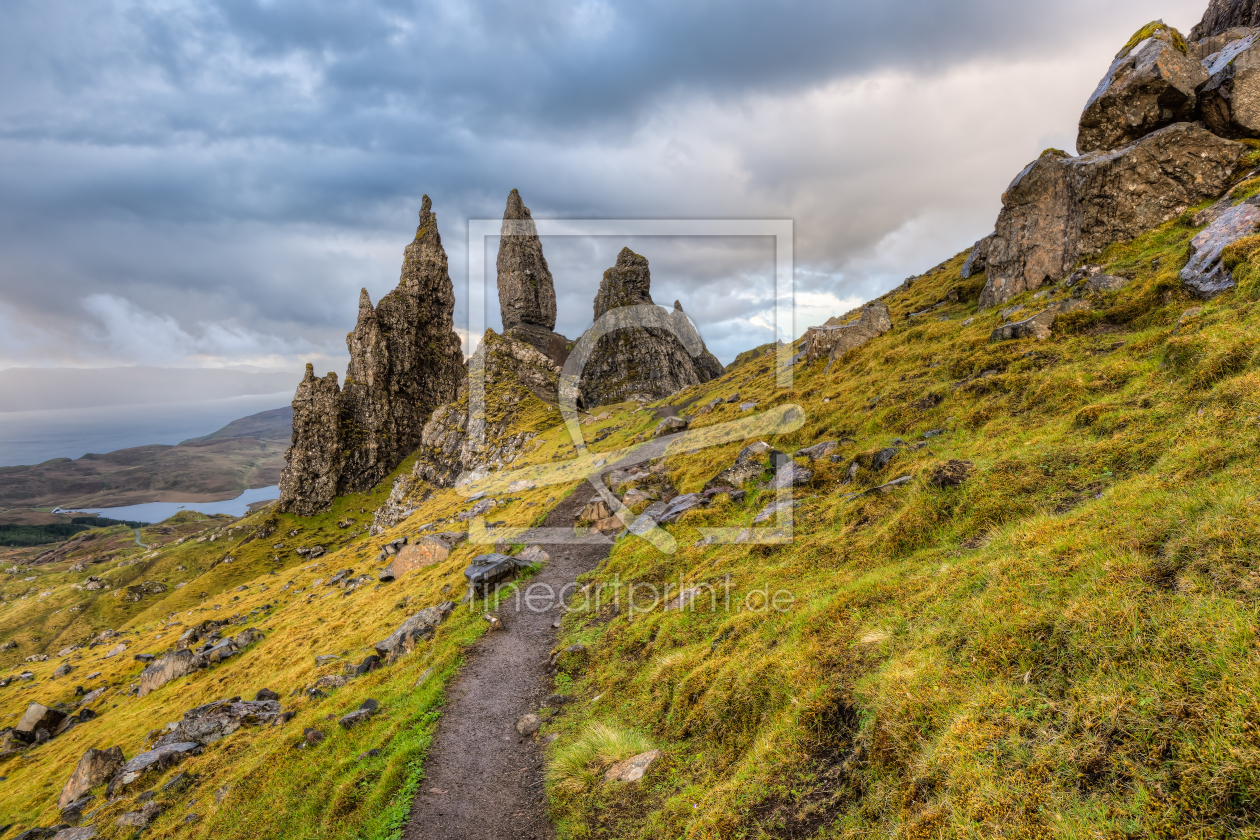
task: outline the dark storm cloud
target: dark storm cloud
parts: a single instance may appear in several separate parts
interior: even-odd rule
[[[422,192],[433,194],[463,316],[465,219],[500,215],[507,190],[519,186],[539,217],[796,217],[800,288],[837,302],[873,294],[910,264],[942,258],[990,225],[1000,187],[1043,145],[1070,145],[1071,109],[1039,98],[1082,102],[1119,42],[1154,14],[1186,27],[1198,16],[1198,1],[1116,2],[1101,8],[1093,0],[930,2],[404,2],[353,0],[35,2],[9,0],[0,17],[0,364],[276,362],[339,352],[361,285],[377,299],[394,284]],[[658,243],[650,256],[661,303],[680,298],[727,358],[747,343],[741,330],[768,305],[764,257]],[[582,329],[598,277],[620,244],[554,254],[564,329]],[[1029,62],[1051,66],[1071,44],[1094,39],[1084,72],[1028,91],[1007,86]]]

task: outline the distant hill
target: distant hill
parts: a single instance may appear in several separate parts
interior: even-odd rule
[[[124,449],[105,454],[88,454],[76,460],[61,458],[35,465],[0,468],[0,509],[59,506],[84,507],[110,507],[160,501],[191,502],[231,498],[248,488],[268,486],[278,483],[291,433],[292,409],[287,407],[240,418],[212,434],[173,445],[153,445]]]

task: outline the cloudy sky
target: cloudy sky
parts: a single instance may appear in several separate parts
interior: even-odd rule
[[[991,230],[1002,189],[1045,146],[1073,148],[1078,113],[1118,48],[1141,24],[1158,17],[1185,30],[1198,20],[1206,0],[809,2],[405,0],[5,0],[0,18],[0,367],[253,367],[297,372],[306,359],[340,372],[360,286],[377,299],[396,284],[403,246],[413,237],[421,194],[431,194],[456,284],[458,325],[466,324],[467,219],[500,217],[508,190],[517,187],[537,218],[772,218],[794,220],[798,331],[936,264]],[[722,360],[767,339],[773,246],[770,240],[637,241],[545,241],[557,285],[561,332],[576,337],[589,322],[599,275],[625,243],[649,257],[657,302],[680,300]],[[498,327],[497,300],[490,296],[486,323]]]

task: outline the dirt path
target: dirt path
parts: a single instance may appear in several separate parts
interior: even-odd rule
[[[508,631],[488,633],[469,649],[464,667],[451,687],[425,767],[425,773],[404,837],[408,840],[510,840],[546,840],[554,835],[545,809],[543,780],[544,754],[541,745],[518,735],[514,725],[522,715],[537,711],[541,702],[551,691],[545,668],[558,632],[551,626],[561,612],[558,607],[540,615],[508,602],[498,611]],[[552,559],[530,582],[548,585],[558,590],[595,566],[609,553],[610,545],[545,545]],[[595,491],[586,483],[547,516],[544,527],[572,527],[575,515]]]

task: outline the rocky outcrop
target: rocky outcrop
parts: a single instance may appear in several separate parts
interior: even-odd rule
[[[555,403],[558,397],[560,367],[549,357],[528,343],[488,330],[469,364],[470,377],[484,377],[483,410],[474,414],[471,434],[469,427],[470,396],[465,393],[459,401],[435,409],[422,431],[422,444],[413,472],[414,477],[437,487],[451,487],[463,472],[483,472],[508,465],[524,454],[538,432],[517,428],[522,410],[537,410],[540,403]],[[403,495],[421,492],[417,485],[406,490]],[[404,498],[396,504],[408,504]],[[483,441],[478,443],[478,430]]]
[[[861,309],[856,320],[850,323],[830,324],[809,328],[804,336],[806,362],[811,363],[825,357],[831,362],[848,352],[891,330],[892,325],[890,312],[884,303],[877,301],[865,306]]]
[[[84,753],[63,789],[58,801],[58,809],[64,808],[87,793],[91,788],[109,781],[121,769],[125,762],[125,758],[121,746],[114,746],[107,750],[89,749]]]
[[[351,357],[343,389],[339,389],[334,373],[317,380],[310,365],[295,395],[293,444],[286,454],[286,467],[281,479],[280,510],[310,516],[327,510],[335,496],[372,488],[420,445],[424,424],[435,407],[453,400],[463,374],[459,341],[453,330],[454,294],[431,200],[425,195],[415,240],[406,247],[399,285],[374,307],[365,290],[361,294],[358,320],[346,343]]]
[[[1022,292],[1063,277],[1080,257],[1101,251],[1108,244],[1129,239],[1176,216],[1188,206],[1222,194],[1248,147],[1215,136],[1200,124],[1178,123],[1154,132],[1120,149],[1072,157],[1050,149],[1018,175],[1002,197],[1003,206],[989,251],[987,281],[979,299],[981,308],[995,306]]]
[[[1173,123],[1193,120],[1195,111],[1197,87],[1207,81],[1208,75],[1201,63],[1188,55],[1185,42],[1176,31],[1159,22],[1148,26],[1134,36],[1137,41],[1121,51],[1088,101],[1080,120],[1077,147],[1080,154],[1118,148]]]
[[[504,334],[533,346],[559,364],[563,364],[567,339],[553,332],[556,321],[556,300],[553,279],[545,258],[535,224],[518,191],[513,189],[508,197],[501,229],[501,241],[497,259],[497,287]]]
[[[1203,61],[1210,78],[1199,88],[1199,103],[1201,116],[1208,129],[1221,136],[1233,139],[1260,137],[1260,33],[1250,32],[1245,37],[1233,41]]]
[[[995,234],[990,234],[975,243],[972,250],[960,271],[960,276],[965,279],[970,278],[986,271],[989,246]]]
[[[198,744],[190,742],[181,742],[163,746],[137,755],[129,761],[120,769],[109,783],[106,792],[111,797],[150,775],[159,773],[191,756],[200,754],[203,748]]]
[[[618,403],[640,393],[654,399],[666,397],[692,385],[709,381],[723,374],[725,368],[709,351],[677,301],[669,313],[655,306],[650,293],[650,271],[647,259],[623,247],[614,266],[605,272],[594,301],[594,328],[583,339],[584,361],[579,372],[575,363],[572,373],[579,374],[579,405],[589,407]]]
[[[1235,27],[1260,27],[1260,0],[1210,0],[1208,7],[1200,23],[1191,30],[1190,38],[1195,41],[1220,35]]]
[[[435,606],[426,608],[410,617],[397,629],[385,639],[375,644],[374,648],[379,656],[391,661],[401,655],[410,651],[418,641],[431,638],[435,629],[454,611],[455,604],[449,601]]]
[[[1180,277],[1187,289],[1198,297],[1209,299],[1234,287],[1235,283],[1231,272],[1222,260],[1222,253],[1226,247],[1244,237],[1256,234],[1260,229],[1260,197],[1254,197],[1239,205],[1227,209],[1214,221],[1192,239],[1189,246],[1191,257],[1180,273]]]

